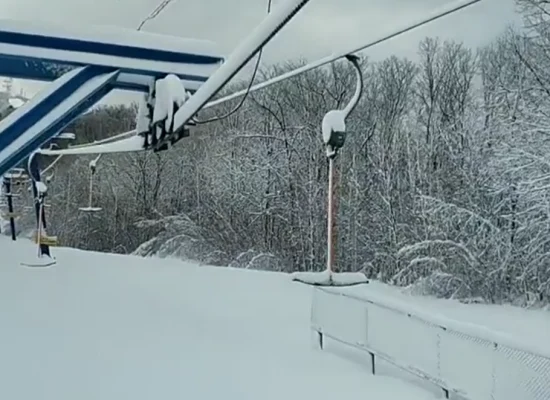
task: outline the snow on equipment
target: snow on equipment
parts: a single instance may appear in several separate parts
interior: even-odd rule
[[[38,162],[37,153],[32,153],[28,160],[28,171],[32,181],[32,188],[35,201],[36,223],[37,225],[34,240],[38,246],[36,257],[20,264],[29,267],[47,267],[55,264],[56,260],[51,255],[50,250],[50,246],[56,246],[58,241],[56,236],[48,236],[46,230],[46,218],[44,209],[46,194],[47,196],[47,186],[41,180],[40,172]]]
[[[71,140],[75,140],[76,138],[76,137],[75,133],[68,132],[64,132],[55,137],[56,139]]]
[[[335,237],[334,232],[336,215],[334,182],[336,173],[334,165],[334,161],[339,151],[344,145],[346,137],[346,119],[355,108],[360,98],[363,91],[363,82],[361,68],[357,57],[353,55],[347,55],[346,58],[354,67],[356,74],[356,89],[354,95],[346,107],[342,110],[332,110],[327,112],[322,122],[322,133],[327,155],[329,171],[328,175],[327,240],[327,265],[325,271],[320,273],[310,272],[299,272],[292,274],[292,280],[303,283],[318,286],[350,286],[368,283],[367,277],[361,273],[357,273],[335,272]]]
[[[80,211],[93,213],[94,212],[98,212],[102,210],[102,208],[93,206],[93,190],[94,176],[96,172],[97,167],[97,163],[101,157],[100,153],[99,156],[92,160],[89,164],[90,171],[89,184],[89,197],[88,206],[79,208]]]

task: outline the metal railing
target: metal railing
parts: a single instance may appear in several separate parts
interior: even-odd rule
[[[331,289],[315,288],[313,297],[311,319],[311,327],[317,334],[320,348],[324,348],[326,339],[331,339],[363,351],[369,355],[372,371],[376,374],[376,360],[382,359],[441,388],[445,398],[452,398],[456,395],[471,400],[550,400],[550,355],[544,354],[538,349],[482,327],[429,315],[397,302],[371,295],[361,297]]]

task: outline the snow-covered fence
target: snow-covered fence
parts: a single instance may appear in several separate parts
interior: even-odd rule
[[[483,327],[428,314],[402,303],[373,295],[357,296],[332,289],[316,288],[314,292],[311,319],[311,328],[317,335],[320,347],[324,347],[327,338],[363,351],[368,355],[374,374],[376,370],[376,359],[382,359],[440,387],[446,398],[454,398],[454,394],[469,400],[550,400],[550,354]]]

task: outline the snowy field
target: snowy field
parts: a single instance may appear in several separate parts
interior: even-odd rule
[[[370,375],[366,369],[347,359],[313,349],[311,344],[309,326],[312,289],[289,281],[287,276],[268,273],[196,266],[172,260],[159,260],[85,252],[68,249],[54,249],[59,265],[45,269],[19,267],[19,260],[35,253],[35,247],[23,240],[16,243],[0,237],[0,378],[0,398],[16,400],[213,399],[265,400],[312,399],[426,400],[435,398],[434,393],[401,379]]]
[[[289,277],[281,274],[199,266],[175,260],[162,260],[86,252],[70,249],[54,249],[59,264],[50,268],[27,268],[19,266],[19,261],[35,254],[35,246],[24,239],[14,243],[0,236],[0,377],[0,398],[57,400],[186,398],[215,399],[319,399],[425,400],[439,398],[440,389],[381,361],[377,365],[377,377],[370,375],[370,359],[362,352],[329,343],[325,352],[312,347],[310,324],[312,288],[290,281]],[[477,327],[487,333],[517,341],[550,354],[550,319],[548,311],[529,311],[507,306],[470,305],[407,294],[400,290],[374,282],[369,285],[334,290],[379,301],[441,320]],[[402,331],[382,333],[382,339],[395,341]],[[465,362],[462,352],[452,363]],[[353,304],[345,314],[353,316]],[[399,352],[405,358],[410,348]],[[415,341],[422,345],[422,337]]]

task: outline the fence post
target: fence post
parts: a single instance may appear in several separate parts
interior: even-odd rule
[[[371,359],[371,366],[372,374],[375,375],[376,373],[375,356],[375,354],[371,352],[369,352]]]
[[[13,204],[13,198],[14,194],[12,192],[13,189],[11,180],[7,178],[4,178],[4,183],[6,194],[5,194],[7,201],[9,216],[12,241],[16,241],[16,233],[15,220]]]
[[[491,400],[495,400],[496,382],[496,376],[497,370],[496,366],[497,362],[497,353],[499,349],[498,345],[495,341],[492,345],[493,352],[492,353],[492,367],[491,380],[492,378],[491,385]]]
[[[324,349],[324,340],[323,333],[321,331],[317,330],[318,339],[319,349],[322,350]]]

